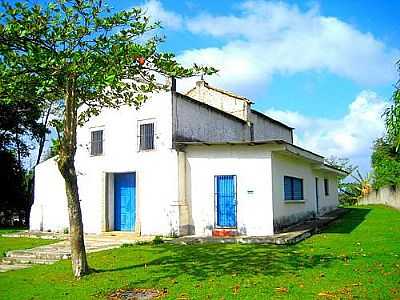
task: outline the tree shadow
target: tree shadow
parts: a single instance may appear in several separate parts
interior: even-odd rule
[[[323,233],[339,233],[348,234],[355,230],[359,225],[365,221],[366,217],[371,210],[372,209],[366,208],[343,208],[346,210],[345,214],[336,220],[331,223],[326,229],[322,230]]]
[[[301,245],[292,245],[284,246],[280,245],[238,244],[207,244],[179,245],[167,243],[155,246],[133,246],[130,250],[138,252],[148,252],[153,259],[119,267],[103,268],[96,272],[121,272],[143,268],[144,266],[151,267],[151,276],[135,282],[133,284],[156,284],[163,279],[174,278],[182,274],[186,274],[199,281],[220,276],[229,275],[235,276],[241,274],[249,277],[261,275],[268,276],[276,276],[296,273],[302,270],[318,267],[328,267],[335,262],[347,260],[351,257],[346,257],[308,252],[307,248],[304,249]],[[365,208],[346,208],[347,212],[322,232],[327,233],[350,233],[364,221],[371,209]],[[132,257],[136,256],[132,252]]]
[[[143,251],[150,251],[158,250],[158,258],[146,262],[147,267],[157,267],[157,271],[153,271],[150,279],[143,280],[143,283],[156,283],[163,279],[169,278],[173,278],[179,275],[184,274],[191,276],[196,280],[203,280],[209,278],[227,275],[237,276],[242,274],[247,276],[268,275],[276,276],[289,273],[291,274],[299,271],[303,269],[313,268],[317,266],[328,266],[334,261],[343,259],[340,257],[334,257],[326,255],[312,254],[306,252],[298,247],[294,246],[256,245],[218,244],[196,245],[181,245],[165,244],[156,246],[149,249],[143,246]],[[143,262],[140,264],[134,264],[121,267],[97,270],[97,272],[114,272],[137,269],[145,267]],[[135,284],[140,283],[135,280]]]

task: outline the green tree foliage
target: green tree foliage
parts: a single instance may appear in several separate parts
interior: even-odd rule
[[[385,118],[386,132],[384,136],[375,142],[371,159],[373,170],[373,185],[376,190],[386,185],[395,186],[400,184],[400,81],[398,81],[395,86],[395,90],[392,97],[392,103],[385,112]],[[398,61],[397,66],[400,74],[400,61]]]
[[[374,146],[373,153],[371,158],[373,170],[373,185],[376,190],[384,186],[388,185],[395,186],[400,184],[400,154],[396,150],[394,146],[383,138],[376,140]]]
[[[0,152],[0,180],[1,184],[0,209],[0,226],[9,226],[13,225],[12,220],[14,216],[19,216],[19,222],[23,219],[26,212],[26,195],[25,174],[18,162],[17,157],[12,151],[2,149]],[[22,225],[21,222],[17,225]]]
[[[400,152],[400,94],[400,79],[395,86],[395,90],[392,97],[393,102],[391,106],[386,110],[385,115],[386,119],[385,121],[387,132],[386,138],[388,143],[394,147],[396,152]],[[400,74],[400,62],[398,60],[397,65]]]
[[[325,160],[327,164],[342,170],[346,172],[349,175],[340,175],[338,179],[339,202],[344,205],[352,205],[356,203],[363,195],[369,191],[371,185],[370,182],[371,181],[370,176],[364,177],[360,172],[358,166],[353,165],[349,158],[343,158],[331,157]]]
[[[0,78],[7,78],[7,85],[2,90],[10,94],[14,94],[26,86],[40,103],[54,99],[63,99],[64,103],[62,122],[63,123],[57,162],[60,173],[64,177],[68,202],[71,242],[71,257],[74,276],[80,277],[89,271],[87,263],[83,237],[83,229],[76,172],[74,161],[76,150],[76,127],[88,120],[91,116],[99,114],[104,107],[117,109],[124,105],[139,107],[148,97],[150,93],[168,88],[165,83],[158,80],[159,76],[180,78],[200,74],[211,74],[215,72],[213,68],[194,66],[186,69],[176,62],[172,53],[161,53],[156,48],[163,39],[153,34],[153,30],[159,28],[159,24],[150,22],[148,17],[138,8],[114,12],[101,0],[53,0],[44,5],[17,2],[13,4],[2,2],[0,10]],[[14,104],[17,99],[8,97],[9,103]]]

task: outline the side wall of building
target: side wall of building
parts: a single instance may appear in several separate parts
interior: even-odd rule
[[[68,211],[66,195],[64,190],[65,184],[57,166],[57,162],[52,158],[36,166],[35,171],[35,181],[34,192],[35,198],[34,203],[31,209],[30,224],[30,230],[40,231],[38,230],[47,231],[49,230],[62,232],[69,228]]]
[[[277,153],[273,153],[272,166],[273,196],[274,228],[278,230],[283,227],[297,222],[301,220],[313,217],[317,214],[316,191],[316,177],[318,177],[318,209],[320,215],[325,213],[337,207],[338,203],[337,186],[337,179],[335,173],[328,173],[314,170],[312,163],[303,159],[295,158],[290,156]],[[303,180],[303,190],[304,198],[302,201],[296,200],[286,201],[284,195],[284,176],[300,178]],[[329,195],[325,197],[324,188],[324,178],[328,179],[329,187]]]
[[[323,215],[337,208],[339,204],[338,195],[338,181],[337,174],[329,172],[324,171],[320,171],[314,170],[314,176],[318,178],[318,196],[319,194],[318,201],[318,214]],[[324,181],[326,179],[328,183],[328,193],[326,196],[325,192]]]
[[[293,143],[292,131],[291,129],[271,120],[265,116],[260,115],[260,113],[255,113],[252,109],[249,114],[249,121],[253,123],[254,133],[254,141],[271,140],[283,140],[289,143]]]
[[[262,146],[243,146],[215,145],[213,146],[189,146],[185,149],[187,161],[186,168],[186,199],[190,207],[192,224],[196,235],[210,235],[216,223],[215,195],[214,178],[218,175],[236,175],[237,183],[237,228],[240,234],[259,236],[273,234],[271,168],[271,153]]]
[[[228,114],[183,95],[177,93],[174,98],[173,111],[173,125],[175,129],[175,134],[174,139],[177,141],[200,141],[217,142],[240,141],[250,140],[250,129],[246,122]]]

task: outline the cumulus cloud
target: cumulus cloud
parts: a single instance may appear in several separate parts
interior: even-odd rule
[[[161,25],[167,28],[174,29],[174,30],[182,28],[183,24],[183,20],[182,16],[174,12],[165,9],[160,1],[154,0],[146,1],[142,7],[150,18],[152,22],[160,21]]]
[[[384,132],[384,124],[382,114],[389,103],[379,97],[376,93],[369,91],[362,91],[348,107],[348,111],[344,117],[340,119],[314,118],[302,114],[297,112],[272,109],[266,110],[266,114],[295,128],[295,132],[294,139],[296,144],[326,156],[346,157],[351,159],[358,164],[364,170],[368,170],[369,166],[371,150],[371,145],[375,139],[382,136]]]
[[[186,50],[179,57],[180,61],[185,64],[196,62],[213,65],[220,69],[220,75],[215,81],[225,87],[235,87],[249,85],[255,85],[267,82],[275,73],[288,74],[312,70],[325,70],[342,77],[367,85],[382,84],[393,82],[395,78],[395,59],[400,53],[398,49],[389,48],[371,34],[361,32],[352,26],[336,18],[323,16],[316,5],[305,12],[296,6],[280,2],[252,1],[246,1],[240,5],[238,13],[234,15],[218,15],[202,14],[194,18],[185,20],[186,28],[194,34],[207,35],[218,38],[226,42],[220,47],[214,47]]]

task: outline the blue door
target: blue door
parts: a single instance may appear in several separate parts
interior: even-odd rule
[[[134,231],[136,214],[135,200],[136,184],[136,179],[135,173],[114,173],[114,219],[115,223],[114,225],[114,229],[120,231]]]
[[[215,191],[216,213],[216,223],[217,227],[230,228],[236,228],[237,224],[237,219],[236,215],[237,211],[236,206],[237,203],[236,198],[236,175],[223,175],[221,176],[215,176]]]

